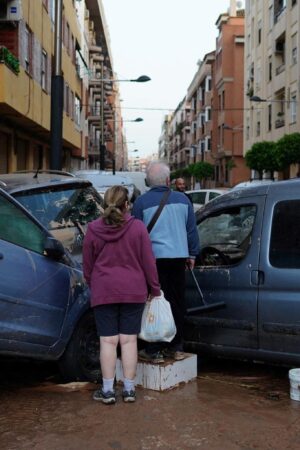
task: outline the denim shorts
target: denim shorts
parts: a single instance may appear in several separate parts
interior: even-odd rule
[[[140,332],[141,326],[141,321],[144,308],[144,303],[119,303],[113,304],[99,305],[93,308],[96,324],[98,336],[114,336],[119,334],[136,335]]]

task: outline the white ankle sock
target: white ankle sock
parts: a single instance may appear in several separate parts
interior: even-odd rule
[[[135,379],[131,380],[131,379],[124,378],[124,385],[123,390],[128,392],[133,391],[135,391]]]
[[[102,389],[105,393],[109,391],[113,392],[114,390],[113,386],[114,384],[114,378],[110,379],[106,379],[104,378],[102,379],[103,383]]]

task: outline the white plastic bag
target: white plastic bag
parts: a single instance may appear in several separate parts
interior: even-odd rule
[[[161,295],[158,297],[154,297],[151,302],[146,302],[142,318],[141,330],[138,337],[148,342],[171,342],[175,336],[177,331],[170,304],[164,297],[163,291],[161,291]]]

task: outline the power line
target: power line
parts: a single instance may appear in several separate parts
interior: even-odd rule
[[[172,111],[170,112],[179,111],[188,111],[185,109],[164,108],[150,107],[131,107],[117,106],[113,106],[113,109],[119,109],[124,110],[122,109],[132,110],[136,110],[163,111]],[[211,108],[211,112],[218,111],[222,112],[225,111],[253,111],[262,110],[263,108],[262,107],[258,108],[250,107],[248,108]],[[93,106],[89,104],[81,104],[81,108],[83,106],[87,107],[88,106],[92,109],[97,110],[98,107]],[[194,112],[196,111],[190,109],[188,112]],[[198,111],[200,112],[198,113],[202,112],[204,111]]]

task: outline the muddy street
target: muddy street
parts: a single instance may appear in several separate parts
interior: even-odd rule
[[[230,361],[200,361],[197,380],[165,392],[158,392],[137,388],[138,398],[136,404],[124,404],[119,394],[116,405],[108,406],[95,402],[91,398],[95,385],[88,383],[74,383],[63,385],[54,365],[28,362],[17,363],[9,360],[1,360],[0,391],[0,448],[4,450],[51,450],[138,449],[142,450],[163,449],[194,449],[198,448],[215,449],[300,449],[300,402],[290,400],[289,389],[288,369]]]

